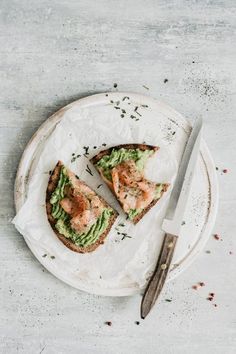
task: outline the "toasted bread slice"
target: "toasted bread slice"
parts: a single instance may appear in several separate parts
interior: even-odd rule
[[[108,204],[102,197],[97,195],[99,199],[103,204],[107,208],[112,209],[112,214],[109,219],[109,223],[105,230],[99,237],[95,242],[85,247],[75,244],[71,239],[66,237],[57,230],[56,225],[57,220],[52,216],[52,205],[50,202],[53,193],[57,187],[60,176],[61,168],[65,165],[59,160],[51,174],[49,180],[46,192],[46,209],[48,220],[52,228],[57,236],[64,245],[70,249],[75,252],[82,253],[86,253],[94,251],[98,246],[104,243],[104,241],[108,234],[118,215],[118,213],[108,205]],[[90,188],[91,191],[95,192]],[[70,171],[71,175],[73,173]]]
[[[160,148],[152,145],[138,144],[124,144],[109,148],[100,152],[90,160],[94,165],[97,169],[103,179],[109,187],[116,197],[118,201],[122,207],[125,213],[128,215],[127,210],[124,210],[124,203],[120,200],[119,196],[116,192],[114,186],[114,180],[109,175],[109,179],[105,175],[104,171],[101,166],[97,165],[102,158],[106,156],[110,156],[112,152],[117,151],[121,149],[130,150],[134,150],[138,149],[139,150],[144,151],[148,150],[154,153]],[[157,182],[156,186],[159,187],[161,184],[161,189],[159,192],[158,197],[153,198],[145,207],[140,210],[140,212],[131,219],[134,224],[137,224],[152,207],[159,201],[163,194],[168,189],[169,185],[168,183],[164,183],[158,184]],[[146,184],[150,183],[145,178],[143,174],[143,180]],[[129,175],[129,179],[133,179],[131,175]],[[142,175],[144,172],[144,168],[143,166]],[[121,161],[117,165],[121,165]],[[153,186],[153,182],[151,182]],[[111,170],[112,171],[113,167]]]

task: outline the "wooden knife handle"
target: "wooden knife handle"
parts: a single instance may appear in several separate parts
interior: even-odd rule
[[[157,264],[154,272],[147,286],[142,299],[141,308],[141,318],[145,318],[153,306],[163,287],[169,270],[174,252],[175,247],[178,237],[174,235],[170,234],[165,234],[164,240]]]

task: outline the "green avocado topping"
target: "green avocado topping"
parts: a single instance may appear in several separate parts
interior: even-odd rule
[[[61,219],[58,220],[55,226],[57,230],[67,238],[71,239],[75,244],[81,247],[86,247],[96,242],[100,236],[107,228],[108,227],[110,218],[113,213],[114,212],[110,209],[106,208],[107,209],[104,209],[101,215],[97,220],[90,228],[87,232],[80,234],[76,233],[71,227],[68,221]]]
[[[113,149],[110,155],[106,155],[101,158],[96,165],[98,167],[102,169],[103,171],[103,175],[109,180],[111,180],[111,169],[122,162],[128,160],[134,160],[136,164],[138,170],[140,171],[144,169],[144,166],[149,156],[150,157],[154,152],[154,150],[150,150],[130,149],[121,148],[117,150]]]
[[[71,240],[77,245],[81,247],[86,247],[96,242],[100,236],[108,227],[110,218],[113,213],[113,209],[105,208],[100,216],[96,221],[90,228],[89,230],[81,234],[79,234],[71,228],[70,223],[70,216],[63,209],[60,205],[60,201],[65,197],[64,193],[64,189],[66,185],[70,184],[69,178],[65,167],[62,167],[60,173],[58,184],[51,196],[50,202],[52,205],[52,214],[53,218],[57,220],[55,226],[59,233],[63,235]]]
[[[130,209],[128,213],[128,217],[131,221],[132,220],[144,210],[142,209]],[[163,184],[157,184],[156,188],[156,192],[155,195],[154,200],[159,199],[161,197],[161,193],[163,188]]]

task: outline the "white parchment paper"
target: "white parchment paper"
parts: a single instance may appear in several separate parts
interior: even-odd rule
[[[139,107],[140,116],[136,114],[138,120],[131,119],[129,115],[133,112],[135,104],[129,105],[125,102],[121,103],[126,112],[125,118],[121,118],[121,111],[114,108],[114,104],[108,103],[85,107],[76,106],[66,111],[62,119],[47,140],[31,174],[26,201],[13,221],[17,229],[32,243],[44,249],[46,254],[55,256],[55,267],[63,267],[63,271],[68,277],[72,274],[85,282],[105,287],[135,287],[140,288],[144,285],[146,278],[153,267],[162,242],[163,234],[160,227],[169,192],[165,194],[160,202],[153,207],[139,224],[135,226],[127,220],[115,198],[100,178],[95,169],[84,155],[84,146],[89,146],[89,158],[108,147],[124,143],[146,143],[160,146],[160,150],[148,162],[146,172],[147,177],[156,182],[167,182],[172,183],[176,174],[177,166],[175,158],[158,133],[156,117],[149,108]],[[91,187],[107,200],[120,214],[116,222],[103,245],[93,252],[88,254],[78,254],[65,247],[55,235],[47,220],[45,205],[45,194],[49,176],[49,171],[53,169],[58,160],[62,160],[65,165],[72,170]],[[82,155],[72,162],[72,154]],[[87,164],[92,171],[93,176],[86,172]],[[122,238],[122,233],[126,233],[131,238]],[[125,223],[125,227],[117,226],[121,223]],[[101,187],[97,188],[101,183]]]

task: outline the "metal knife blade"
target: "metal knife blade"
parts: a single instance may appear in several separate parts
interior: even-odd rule
[[[202,120],[203,119],[199,118],[194,125],[186,146],[181,162],[175,182],[170,197],[167,209],[165,218],[163,222],[162,227],[163,231],[176,235],[178,235],[183,221],[183,217],[185,212],[190,191],[195,168],[197,160],[200,147],[202,126]]]
[[[166,232],[157,264],[154,272],[146,288],[142,299],[141,308],[141,317],[144,319],[148,314],[155,303],[164,285],[169,270],[176,245],[188,199],[194,172],[200,147],[201,136],[202,120],[198,119],[193,128],[186,146],[175,183],[170,198],[167,213],[162,225],[162,229]]]

